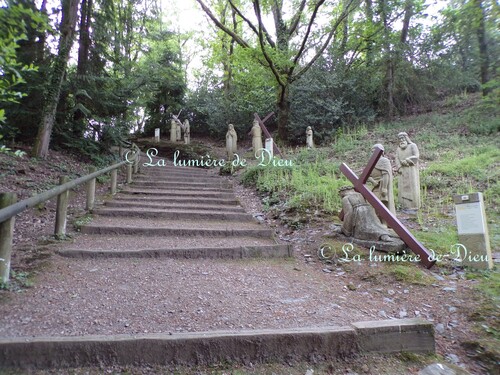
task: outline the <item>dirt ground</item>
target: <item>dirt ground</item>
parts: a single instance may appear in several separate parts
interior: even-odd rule
[[[313,217],[308,222],[293,228],[284,223],[282,216],[265,212],[258,193],[236,184],[236,193],[245,209],[276,230],[280,242],[294,244],[294,258],[285,262],[285,270],[281,269],[279,276],[294,278],[299,275],[310,280],[308,295],[310,305],[299,305],[309,317],[306,322],[314,321],[319,325],[330,322],[336,315],[341,322],[352,318],[345,311],[357,311],[357,318],[364,317],[368,320],[421,317],[435,323],[437,357],[423,357],[407,354],[392,356],[366,356],[328,363],[257,364],[244,367],[228,364],[219,364],[209,368],[102,368],[42,371],[32,373],[69,373],[82,374],[113,373],[150,374],[156,373],[239,374],[415,374],[428,363],[443,361],[466,369],[473,374],[496,374],[491,360],[485,360],[484,351],[476,344],[481,337],[478,330],[477,315],[487,312],[492,316],[482,316],[487,321],[498,319],[498,309],[484,310],[485,299],[476,289],[478,281],[467,278],[464,270],[451,264],[427,270],[415,263],[402,265],[370,259],[368,250],[355,247],[354,252],[361,257],[360,261],[342,262],[342,249],[346,240],[332,236],[334,225],[331,218]],[[60,267],[61,261],[53,251],[58,242],[51,239],[55,212],[55,202],[50,202],[42,207],[25,211],[17,217],[16,222],[12,268],[16,274],[9,289],[0,291],[0,304],[28,304],[36,302],[25,298],[30,295],[30,285],[43,287],[47,270]],[[0,155],[0,191],[16,191],[21,199],[28,197],[41,187],[54,183],[60,173],[69,171],[84,174],[84,166],[62,154],[52,152],[48,162],[33,164],[29,159]],[[70,206],[70,222],[84,215],[85,191],[81,188],[73,193]],[[247,285],[248,280],[242,280],[240,293],[262,293],[262,299],[271,299],[272,293]],[[213,316],[198,313],[199,326],[193,326],[192,331],[206,326],[217,330]],[[318,251],[325,242],[338,254],[330,260],[320,259]],[[243,315],[237,319],[247,329],[260,325],[258,321],[246,321]],[[329,309],[316,309],[315,298],[328,299]],[[98,185],[100,199],[106,198],[108,183]],[[196,286],[202,290],[217,293],[207,280],[207,284]],[[245,265],[224,269],[225,273],[236,273]],[[16,335],[5,326],[3,336]],[[58,275],[62,284],[66,283],[63,272]],[[293,279],[285,280],[293,290]],[[267,324],[271,328],[276,320],[270,320]],[[199,278],[199,283],[210,278]],[[80,332],[88,333],[84,326]],[[325,303],[316,303],[324,308]],[[28,331],[21,334],[36,334]],[[296,299],[307,297],[296,295]],[[205,315],[209,321],[203,322]],[[185,326],[181,331],[189,331]]]

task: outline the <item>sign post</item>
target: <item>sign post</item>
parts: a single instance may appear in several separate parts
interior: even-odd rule
[[[493,263],[488,230],[484,205],[483,194],[479,192],[462,195],[454,195],[454,199],[457,223],[457,227],[460,244],[456,246],[457,255],[461,259],[463,264],[474,268],[489,269],[493,269]]]

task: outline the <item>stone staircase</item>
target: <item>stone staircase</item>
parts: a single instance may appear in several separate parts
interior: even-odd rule
[[[69,257],[121,257],[218,258],[283,257],[292,256],[290,245],[280,245],[275,240],[273,231],[258,222],[242,208],[234,194],[231,183],[222,177],[213,175],[209,171],[196,168],[168,166],[144,168],[141,174],[137,175],[133,183],[125,188],[111,200],[107,201],[104,205],[93,210],[93,219],[89,224],[81,226],[81,233],[73,243],[63,246],[58,254]]]

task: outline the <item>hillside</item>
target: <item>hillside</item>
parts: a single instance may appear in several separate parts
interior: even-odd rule
[[[497,253],[500,249],[500,192],[499,181],[500,151],[497,144],[498,132],[498,114],[485,111],[469,98],[458,98],[440,112],[405,118],[396,122],[360,127],[354,131],[339,132],[331,144],[310,151],[287,149],[287,158],[294,161],[294,168],[261,168],[253,166],[236,170],[232,180],[243,182],[246,186],[238,185],[235,190],[246,210],[258,216],[276,230],[280,240],[294,245],[295,257],[283,266],[298,274],[313,278],[318,288],[340,298],[331,309],[354,308],[376,319],[422,317],[435,322],[438,358],[465,367],[475,374],[490,374],[499,357],[498,349],[499,331],[498,312],[500,280],[498,270],[483,272],[467,270],[452,262],[446,262],[428,271],[415,264],[384,262],[345,262],[318,260],[317,250],[325,241],[340,249],[344,243],[332,236],[332,223],[338,223],[337,212],[339,208],[338,187],[347,183],[338,170],[339,163],[345,162],[357,172],[362,169],[371,152],[373,143],[383,143],[391,160],[397,145],[396,133],[405,130],[419,147],[421,155],[421,177],[424,201],[423,207],[417,215],[402,214],[401,219],[426,246],[444,254],[457,239],[452,195],[482,190],[485,195],[492,250]],[[13,283],[1,292],[6,301],[22,296],[24,290],[39,281],[45,270],[41,265],[51,263],[55,241],[51,237],[55,203],[50,202],[43,207],[26,211],[17,218],[13,264]],[[47,161],[0,154],[0,188],[5,191],[16,191],[21,199],[56,185],[60,173],[74,177],[84,174],[88,165],[61,153],[52,152]],[[336,370],[370,372],[365,363],[372,363],[379,373],[413,371],[437,359],[417,356],[403,355],[384,361],[364,357],[350,363],[339,363]],[[92,220],[83,211],[84,191],[80,188],[74,195],[70,209],[72,220]],[[294,373],[303,373],[311,366],[319,373],[335,373],[331,365],[295,365]],[[206,141],[203,150],[219,156],[224,154],[222,140]],[[242,368],[243,373],[258,373],[262,371],[292,372],[291,367],[272,367]],[[102,180],[98,189],[101,201],[107,198],[108,181]],[[231,369],[229,364],[222,364],[214,371]],[[131,373],[149,373],[144,369],[131,369]],[[366,250],[359,248],[356,253],[366,257]],[[204,291],[210,291],[211,285],[199,285]],[[211,373],[212,369],[201,369],[200,373]]]

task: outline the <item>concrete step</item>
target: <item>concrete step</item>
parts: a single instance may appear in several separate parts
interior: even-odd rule
[[[142,226],[138,227],[125,227],[119,224],[115,225],[110,224],[106,225],[96,224],[90,224],[81,227],[81,232],[85,234],[119,235],[142,236],[180,236],[203,237],[256,237],[258,238],[263,237],[272,238],[274,234],[273,230],[262,228],[263,229],[243,228],[239,229],[223,228],[211,228],[207,229],[193,228],[186,227],[186,228],[173,227],[158,225],[147,227]]]
[[[127,200],[123,199],[118,200],[112,200],[105,202],[105,207],[130,208],[136,207],[141,208],[164,209],[184,209],[189,210],[212,211],[242,212],[246,211],[240,206],[225,205],[205,204],[187,203],[189,202],[182,203],[178,203],[174,201],[169,202],[136,200],[130,199]]]
[[[234,196],[230,198],[199,197],[187,197],[179,196],[175,197],[163,196],[156,196],[148,194],[128,194],[118,194],[114,197],[114,201],[128,201],[132,200],[138,203],[144,202],[153,203],[163,203],[168,204],[172,203],[179,204],[189,204],[198,203],[202,205],[206,204],[215,205],[234,206],[239,204],[239,202]]]
[[[62,256],[78,258],[185,258],[193,259],[202,258],[228,258],[235,259],[251,257],[291,257],[291,247],[287,245],[278,245],[274,239],[267,237],[239,237],[235,238],[227,237],[207,237],[201,238],[195,237],[136,236],[138,237],[83,234],[70,243],[63,244],[57,252]]]
[[[227,186],[207,185],[198,184],[200,185],[194,185],[179,183],[170,183],[144,182],[134,182],[130,187],[137,189],[164,189],[178,191],[186,191],[215,192],[232,193],[233,189]]]
[[[111,250],[93,249],[60,249],[57,253],[62,256],[74,258],[151,258],[192,259],[232,259],[255,258],[283,258],[292,256],[291,249],[291,245],[261,245],[259,246],[243,246],[223,247],[175,248],[139,249],[120,250],[118,251]]]
[[[165,167],[163,168],[142,168],[141,173],[137,176],[161,176],[167,178],[171,176],[199,177],[203,177],[212,176],[212,174],[209,174],[208,170],[196,169],[197,168],[190,169],[186,169],[178,167],[174,167],[170,168]]]
[[[165,196],[174,197],[197,198],[202,198],[206,197],[224,199],[234,199],[235,197],[233,193],[213,191],[180,191],[164,189],[157,189],[137,188],[129,187],[124,189],[120,192],[121,194],[140,195],[146,195]]]
[[[337,358],[347,358],[368,353],[412,353],[435,354],[434,328],[432,323],[421,319],[399,319],[386,321],[369,321],[353,323],[349,326],[324,326],[278,329],[266,329],[231,331],[213,331],[182,333],[171,332],[147,334],[122,335],[55,336],[0,338],[0,367],[14,369],[86,367],[126,366],[139,364],[152,366],[174,363],[178,365],[218,365],[222,362],[236,364],[261,363],[287,363],[291,361],[331,361]]]
[[[160,179],[152,177],[153,178],[147,179],[134,180],[133,183],[135,185],[150,186],[154,186],[161,185],[159,186],[178,187],[182,187],[186,186],[193,187],[218,187],[226,189],[229,188],[233,188],[232,184],[228,181],[220,180],[212,180],[200,179],[197,181],[187,181],[180,179]]]
[[[220,248],[242,246],[246,247],[251,246],[263,246],[276,245],[277,243],[273,238],[267,237],[239,237],[235,239],[224,237],[207,237],[203,238],[184,236],[159,236],[152,235],[131,237],[131,236],[100,235],[98,234],[82,234],[74,238],[73,241],[61,243],[60,249],[85,249],[83,250],[97,249],[109,251],[134,250],[173,249],[198,248]]]
[[[231,181],[225,180],[220,178],[220,176],[206,175],[202,175],[194,176],[182,174],[180,175],[168,175],[153,173],[146,174],[140,174],[134,176],[134,181],[152,181],[150,180],[159,181],[166,181],[164,182],[174,181],[189,182],[225,183],[232,185]]]
[[[250,215],[246,213],[224,212],[209,212],[192,209],[164,209],[142,208],[98,208],[93,210],[93,213],[101,216],[120,217],[132,217],[161,219],[163,218],[171,220],[210,220],[248,222],[254,221],[254,218]]]

